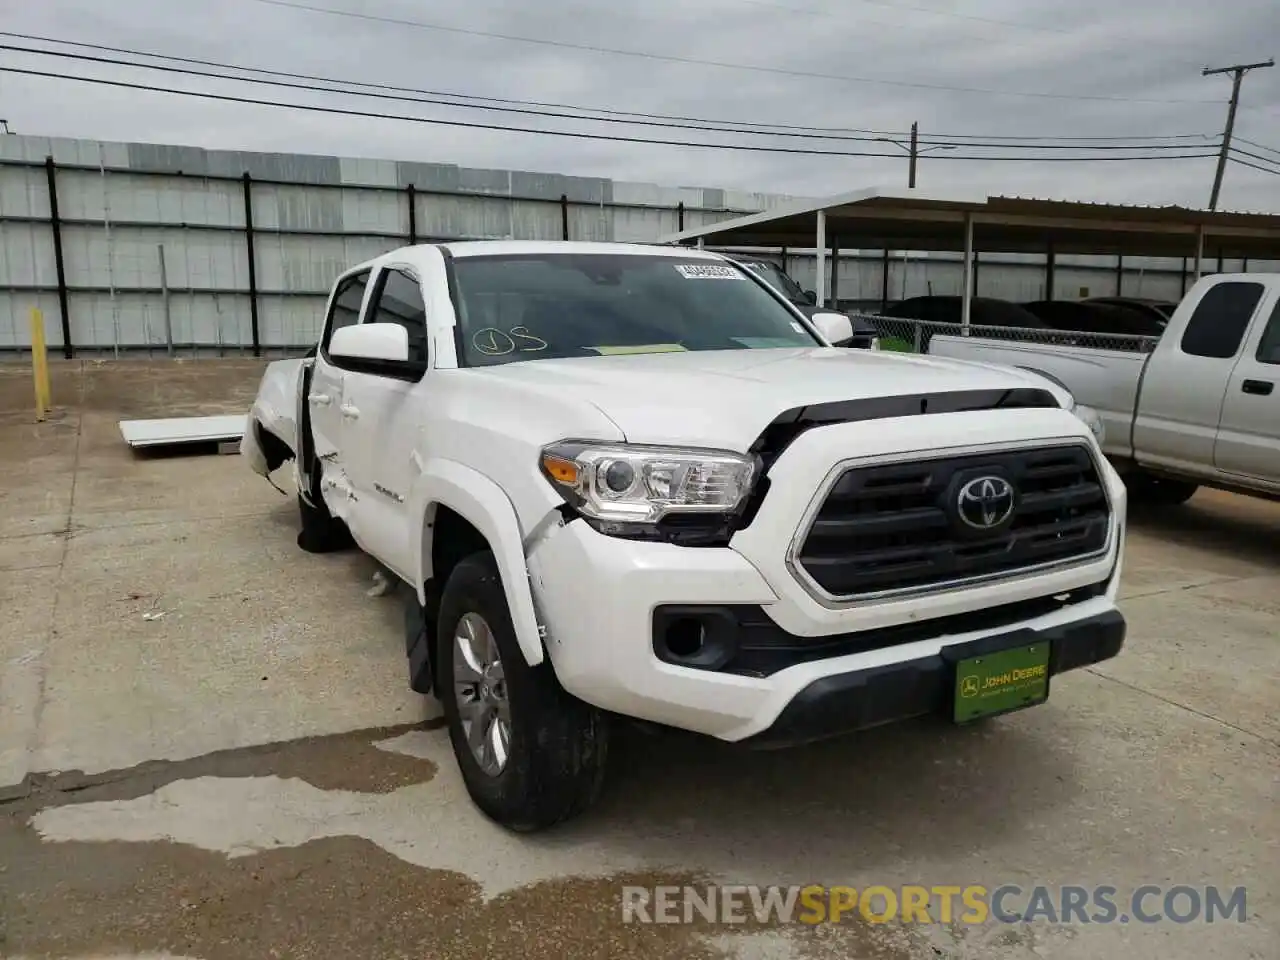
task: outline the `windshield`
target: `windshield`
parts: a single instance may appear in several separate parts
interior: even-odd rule
[[[802,287],[779,267],[771,262],[761,261],[749,261],[742,264],[759,275],[794,303],[808,303]]]
[[[808,347],[821,345],[786,306],[734,265],[720,262],[628,254],[536,254],[458,258],[453,261],[461,348],[465,365],[478,366],[517,361],[633,353]]]

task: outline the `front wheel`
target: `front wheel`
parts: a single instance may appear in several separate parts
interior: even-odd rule
[[[547,828],[582,813],[595,801],[602,786],[607,754],[608,729],[599,711],[564,692],[548,662],[529,667],[516,639],[500,575],[490,551],[480,551],[463,560],[451,571],[440,603],[438,688],[455,756],[471,800],[491,819],[513,831],[530,832]]]

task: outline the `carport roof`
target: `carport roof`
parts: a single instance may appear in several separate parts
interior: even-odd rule
[[[698,240],[719,247],[785,247],[811,249],[818,245],[819,212],[824,212],[826,244],[846,249],[881,249],[927,251],[964,251],[966,218],[971,218],[974,251],[1000,253],[1120,254],[1129,256],[1216,257],[1280,260],[1280,215],[1211,211],[1175,206],[1137,206],[891,188],[871,188],[821,200],[800,200],[756,214],[726,220],[662,237],[658,243],[677,243]]]

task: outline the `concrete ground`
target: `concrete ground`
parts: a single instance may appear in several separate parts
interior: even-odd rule
[[[359,555],[312,556],[297,550],[295,503],[249,472],[236,455],[135,456],[119,437],[120,417],[244,411],[258,383],[260,361],[55,363],[54,418],[37,426],[27,411],[31,374],[19,365],[0,370],[0,957],[328,958],[587,957],[751,958],[1236,960],[1280,956],[1280,506],[1207,491],[1159,521],[1134,521],[1128,545],[1124,588],[1130,640],[1118,659],[1059,679],[1047,704],[976,728],[907,724],[796,751],[746,754],[723,745],[674,736],[623,736],[603,802],[586,817],[555,833],[517,838],[492,827],[467,802],[433,704],[408,692],[397,601],[366,594],[374,567]],[[698,881],[764,884],[1114,886],[1123,899],[1142,884],[1247,887],[1246,922],[1066,924],[798,925],[622,924],[621,887]]]

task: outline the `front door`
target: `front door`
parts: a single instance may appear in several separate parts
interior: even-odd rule
[[[409,492],[418,473],[415,457],[424,398],[423,388],[430,361],[425,305],[419,280],[406,267],[382,267],[375,281],[364,322],[397,323],[407,328],[410,358],[406,364],[384,364],[347,370],[343,400],[344,421],[341,444],[356,502],[350,530],[360,546],[408,581],[416,568],[414,552],[420,546],[420,535],[412,535],[407,515]]]
[[[1141,383],[1134,426],[1134,453],[1141,464],[1202,472],[1211,468],[1227,384],[1265,289],[1264,284],[1254,281],[1222,280],[1203,292],[1177,342],[1166,342],[1172,335],[1167,332],[1146,366]]]
[[[1280,292],[1273,291],[1271,310],[1259,313],[1240,357],[1229,378],[1215,450],[1215,464],[1221,471],[1280,485]]]
[[[370,275],[368,269],[340,278],[330,301],[325,327],[317,354],[307,398],[320,484],[312,493],[320,497],[334,515],[346,520],[350,511],[350,485],[347,475],[349,452],[343,447],[343,396],[349,374],[336,364],[328,352],[328,345],[335,330],[358,322]]]

